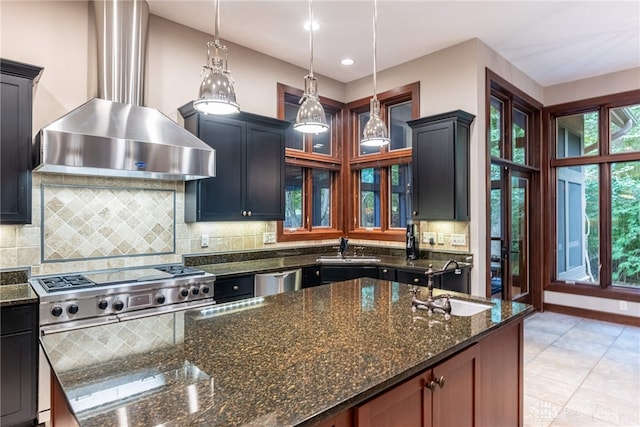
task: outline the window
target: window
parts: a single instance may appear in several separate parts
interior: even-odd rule
[[[347,104],[353,131],[351,134],[349,164],[349,181],[355,184],[348,186],[355,189],[348,210],[349,226],[348,233],[350,237],[381,240],[404,241],[406,225],[411,218],[411,163],[412,131],[406,122],[419,117],[419,84],[416,83],[377,95],[381,105],[381,119],[387,123],[390,143],[383,147],[368,147],[359,145],[364,127],[369,119],[369,97]]]
[[[561,286],[569,284],[573,286],[572,292],[581,292],[591,295],[611,295],[620,291],[640,290],[640,91],[558,106],[549,108],[549,118],[553,131],[551,171],[555,185],[555,254],[553,283],[560,286],[557,290],[566,290]]]
[[[286,150],[285,191],[285,219],[278,224],[278,241],[289,241],[337,237],[342,235],[339,212],[339,183],[341,160],[339,138],[341,134],[340,123],[340,116],[343,104],[325,98],[321,98],[330,130],[324,133],[316,135],[303,134],[290,129],[287,138]],[[298,102],[303,92],[297,89],[278,84],[279,115],[282,119],[295,122],[299,106]]]

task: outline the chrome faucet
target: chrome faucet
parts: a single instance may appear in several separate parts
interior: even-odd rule
[[[450,301],[451,295],[447,294],[440,295],[434,298],[433,295],[433,276],[436,274],[430,264],[428,269],[425,273],[428,278],[428,296],[426,300],[420,300],[418,297],[420,290],[416,287],[411,288],[409,292],[413,293],[412,300],[412,309],[414,310],[419,308],[428,310],[430,315],[435,310],[440,310],[448,317],[451,313],[451,306]],[[436,303],[436,300],[445,299],[444,304],[441,305]]]
[[[445,264],[442,269],[443,271],[448,269],[448,268],[451,264],[455,264],[455,268],[456,270],[459,269],[459,265],[458,262],[452,259],[449,259]]]

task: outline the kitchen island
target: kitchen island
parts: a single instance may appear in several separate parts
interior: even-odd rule
[[[423,390],[433,384],[423,384],[426,373],[473,349],[475,356],[473,388],[478,392],[471,409],[474,420],[489,419],[479,387],[491,385],[493,401],[501,401],[504,393],[515,395],[514,406],[506,409],[522,421],[522,318],[533,310],[527,305],[492,300],[490,309],[465,317],[434,314],[429,316],[425,310],[412,311],[409,285],[373,279],[359,279],[244,301],[234,305],[218,305],[43,336],[41,340],[59,386],[58,402],[67,402],[79,426],[127,425],[132,426],[242,425],[263,426],[334,424],[338,419],[345,425],[366,425],[365,415],[371,413],[371,404],[395,390],[417,380]],[[482,343],[511,330],[507,351],[495,345],[480,347]],[[515,390],[497,390],[502,381],[499,369],[507,369],[503,376],[514,378]],[[455,381],[447,390],[455,390]]]

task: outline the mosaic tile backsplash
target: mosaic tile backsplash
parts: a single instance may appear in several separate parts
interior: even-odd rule
[[[139,188],[94,187],[43,184],[41,189],[42,203],[42,262],[51,262],[139,255],[155,255],[175,252],[176,191],[170,190],[162,190]]]

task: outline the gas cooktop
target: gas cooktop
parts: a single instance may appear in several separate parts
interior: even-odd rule
[[[93,273],[76,274],[44,277],[37,280],[47,292],[60,292],[69,290],[96,287],[124,283],[141,282],[145,281],[169,279],[177,277],[185,277],[205,274],[203,271],[181,265],[168,265],[151,268],[138,268],[106,271]]]

